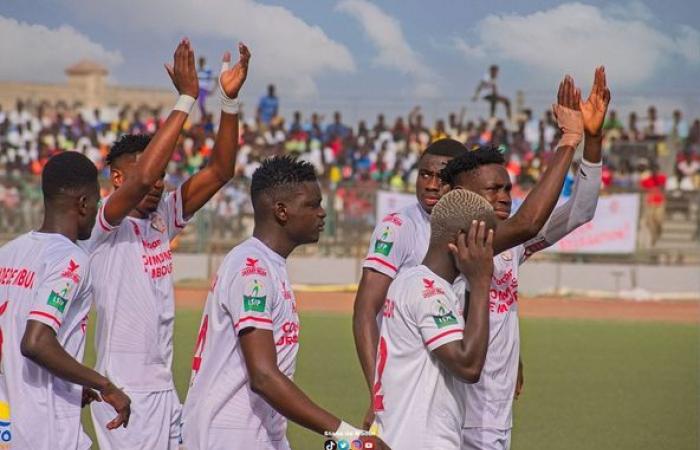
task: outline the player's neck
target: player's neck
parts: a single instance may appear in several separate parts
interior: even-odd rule
[[[61,234],[73,242],[77,241],[78,233],[77,221],[67,215],[71,213],[64,214],[58,213],[52,213],[46,210],[42,226],[36,231],[43,233]]]
[[[280,233],[265,229],[265,227],[260,227],[256,225],[253,232],[253,236],[260,241],[266,246],[279,255],[286,259],[297,246],[297,244],[290,241],[283,235]]]
[[[434,273],[450,283],[453,283],[459,273],[455,266],[453,259],[447,248],[437,248],[431,245],[428,250],[422,264]]]

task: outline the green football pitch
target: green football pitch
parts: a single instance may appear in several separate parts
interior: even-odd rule
[[[698,450],[700,330],[696,325],[573,320],[521,319],[522,351],[525,368],[525,384],[523,392],[515,407],[514,450],[581,449],[653,449]],[[350,316],[308,313],[302,315],[301,347],[295,380],[316,402],[353,424],[359,424],[367,404],[367,395],[353,347]],[[201,312],[183,309],[178,311],[176,322],[174,366],[175,381],[181,400],[185,397],[190,371],[190,363]],[[323,438],[291,424],[288,433],[293,450],[322,450]],[[89,332],[86,363],[94,363],[91,328]],[[84,413],[84,422],[90,435],[94,436],[88,414]]]

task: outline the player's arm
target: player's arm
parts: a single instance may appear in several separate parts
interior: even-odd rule
[[[138,204],[149,191],[157,180],[161,178],[174,150],[178,137],[199,92],[199,88],[194,59],[194,53],[187,39],[182,39],[175,52],[173,66],[166,65],[166,69],[180,96],[174,110],[170,114],[162,126],[154,136],[138,160],[137,168],[110,197],[104,208],[104,217],[110,225],[117,226]]]
[[[377,325],[377,316],[383,307],[389,287],[392,281],[390,277],[371,268],[363,268],[362,275],[355,300],[353,312],[353,332],[356,348],[365,379],[368,387],[371,392],[374,376],[377,347],[379,339],[379,329]]]
[[[130,398],[106,378],[95,371],[81,364],[65,351],[56,338],[56,333],[54,329],[43,323],[29,318],[21,343],[21,351],[22,355],[48,371],[55,376],[75,384],[96,390],[100,393],[102,399],[114,407],[119,415],[106,425],[108,429],[112,429],[128,425],[130,414]]]
[[[593,87],[587,101],[581,103],[581,107],[585,136],[583,157],[574,184],[571,195],[568,201],[554,210],[546,224],[536,237],[525,243],[527,254],[539,251],[557,242],[577,228],[593,219],[599,196],[602,177],[602,128],[610,98],[610,93],[606,83],[604,68],[600,67],[596,69]]]
[[[248,373],[251,390],[259,395],[278,412],[290,420],[308,429],[320,434],[329,435],[336,439],[358,438],[363,440],[368,439],[372,440],[378,449],[389,449],[380,440],[360,436],[362,431],[349,425],[316,404],[280,370],[277,364],[277,355],[272,331],[258,328],[247,328],[240,333],[240,342]]]
[[[558,103],[554,108],[555,115],[562,132],[562,136],[557,149],[542,177],[526,198],[522,205],[512,217],[498,224],[497,231],[494,240],[494,252],[498,253],[517,246],[535,237],[545,224],[553,210],[559,197],[566,175],[570,167],[577,146],[583,136],[583,127],[580,108],[580,90],[576,89],[572,78],[567,75],[559,87],[558,96]]]
[[[220,122],[211,157],[206,167],[199,171],[185,182],[182,187],[183,216],[190,217],[203,206],[219,190],[235,175],[235,163],[238,150],[239,136],[239,121],[237,96],[247,76],[250,53],[245,44],[239,43],[239,61],[230,69],[231,54],[227,52],[223,55],[222,67],[219,77],[218,91],[222,102],[222,109]]]
[[[493,272],[493,230],[486,231],[486,225],[483,221],[478,224],[474,221],[470,227],[467,235],[460,233],[456,245],[450,243],[450,248],[459,264],[460,270],[468,279],[470,286],[470,299],[462,338],[458,340],[453,340],[432,350],[432,352],[443,365],[454,375],[468,383],[474,383],[478,382],[485,362],[489,337],[489,292],[491,279]]]

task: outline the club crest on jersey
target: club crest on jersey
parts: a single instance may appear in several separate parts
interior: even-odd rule
[[[260,260],[248,257],[246,258],[245,267],[241,271],[241,275],[245,277],[245,276],[256,275],[265,276],[267,275],[267,271],[257,265]]]
[[[505,261],[512,261],[513,257],[513,255],[511,251],[509,249],[501,254],[501,258]]]
[[[391,213],[384,217],[385,218],[381,221],[384,223],[391,223],[396,225],[400,227],[400,225],[401,227],[403,222],[400,217],[398,213]]]
[[[67,278],[71,280],[76,284],[80,282],[80,277],[77,271],[80,267],[75,261],[71,259],[67,268],[61,274],[62,278]]]
[[[392,249],[393,245],[393,240],[392,233],[389,227],[387,226],[376,240],[374,248],[374,252],[385,256],[389,255]]]
[[[439,295],[443,295],[446,293],[440,288],[435,286],[435,280],[428,279],[424,277],[422,280],[424,288],[423,293],[422,291],[423,298],[430,298]]]
[[[437,299],[436,302],[438,309],[437,314],[433,314],[433,318],[438,329],[448,326],[457,324],[457,319],[451,310],[445,305],[441,299]]]
[[[68,301],[65,297],[63,297],[58,293],[52,290],[47,301],[47,305],[53,307],[57,310],[62,313],[65,311],[65,307]]]
[[[166,224],[164,220],[159,214],[155,213],[154,213],[151,218],[151,227],[156,230],[162,233],[165,232],[166,228]]]
[[[261,312],[261,313],[265,311],[266,303],[266,295],[263,295],[263,285],[259,280],[255,279],[248,285],[248,295],[244,294],[243,299],[244,311]]]

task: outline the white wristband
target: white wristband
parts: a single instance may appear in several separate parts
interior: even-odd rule
[[[221,108],[223,112],[230,114],[239,114],[240,104],[238,98],[231,98],[227,96],[221,84],[221,76],[225,71],[229,69],[229,62],[223,61],[219,76],[217,80],[218,88],[218,92],[221,103]]]
[[[188,95],[180,95],[173,109],[174,110],[181,111],[187,114],[189,114],[196,101],[194,97]]]
[[[332,439],[338,441],[343,439],[351,441],[366,433],[365,431],[358,429],[347,423],[341,420],[341,423],[337,430],[331,435]]]

